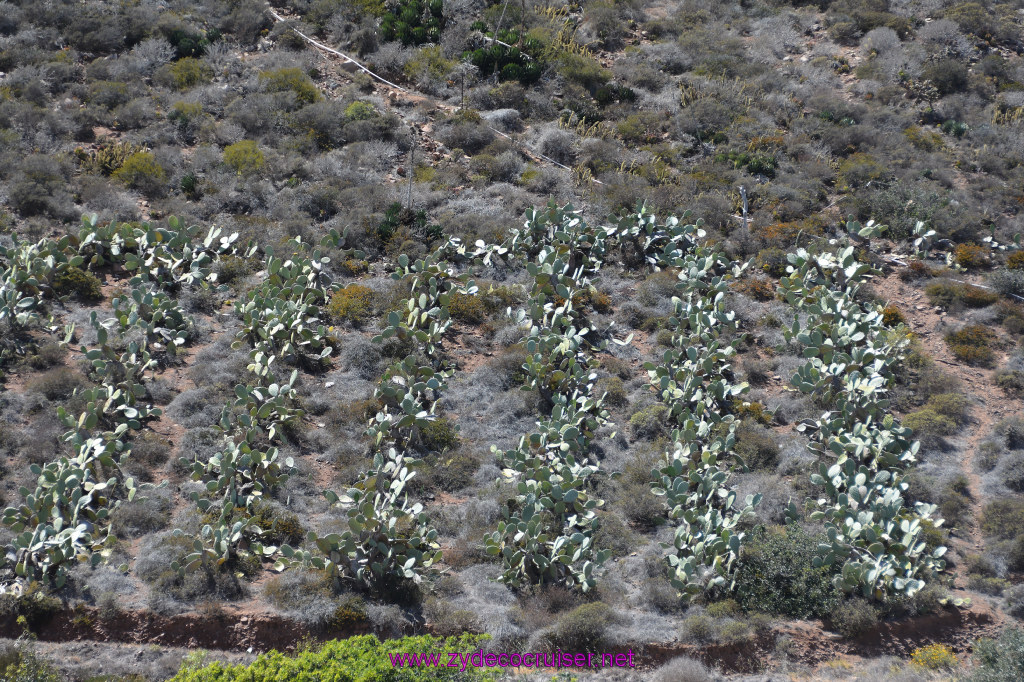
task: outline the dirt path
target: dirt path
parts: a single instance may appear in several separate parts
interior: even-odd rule
[[[960,458],[961,472],[968,482],[968,495],[970,499],[970,519],[953,533],[954,547],[961,556],[983,553],[984,539],[979,526],[984,498],[981,478],[976,460],[980,445],[991,436],[994,426],[1007,417],[1024,413],[1024,401],[1010,396],[996,387],[993,376],[996,370],[969,366],[955,360],[943,338],[952,327],[946,323],[945,313],[930,304],[920,288],[913,284],[903,283],[895,273],[874,281],[873,286],[884,299],[900,308],[913,331],[930,357],[942,365],[943,370],[957,379],[971,402],[970,422],[963,430],[964,444]],[[966,578],[963,566],[958,566],[955,570],[957,588],[965,588]],[[996,361],[995,366],[1003,364],[1006,358],[1005,354]]]

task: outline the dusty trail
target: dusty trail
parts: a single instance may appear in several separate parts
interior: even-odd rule
[[[979,526],[984,498],[981,478],[976,460],[980,444],[989,438],[995,425],[1010,416],[1024,414],[1024,401],[1008,395],[996,387],[993,379],[994,369],[967,366],[956,361],[944,340],[944,334],[953,328],[945,322],[945,315],[929,303],[921,290],[915,286],[904,282],[895,273],[874,281],[873,286],[883,298],[899,307],[929,356],[942,365],[944,371],[959,380],[971,403],[970,421],[962,433],[964,444],[960,461],[962,474],[968,482],[968,495],[970,502],[970,519],[952,534],[953,546],[961,556],[981,553],[984,548],[984,539]],[[965,588],[966,578],[962,565],[954,569],[957,587]],[[1007,355],[1003,352],[994,365],[999,366],[1005,362]]]

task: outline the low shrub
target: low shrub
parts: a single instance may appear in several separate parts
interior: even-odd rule
[[[943,644],[930,644],[914,650],[911,656],[911,661],[912,665],[933,671],[944,670],[951,670],[957,666],[957,659],[953,651],[947,646]]]
[[[102,299],[101,282],[96,276],[75,266],[69,266],[62,271],[53,279],[53,292],[59,296],[72,296],[81,301],[96,301]]]
[[[738,568],[736,580],[735,598],[744,610],[801,618],[830,616],[843,599],[831,581],[838,570],[835,566],[813,567],[812,560],[817,554],[817,546],[825,538],[810,535],[795,524],[783,527],[761,528],[753,533],[744,551],[744,557]]]
[[[990,328],[980,325],[969,325],[959,330],[947,334],[945,340],[950,349],[958,360],[974,366],[991,366],[995,356],[994,348],[997,342],[997,338]]]
[[[424,613],[428,621],[431,632],[442,637],[449,637],[461,635],[465,633],[480,633],[482,629],[480,621],[476,613],[470,610],[455,608],[447,599],[430,597],[426,600],[424,606]]]
[[[649,678],[654,682],[708,682],[717,678],[712,673],[703,663],[696,659],[683,656],[679,656],[672,659],[667,663],[654,671]]]
[[[1010,584],[1007,580],[998,577],[975,574],[968,575],[968,588],[975,591],[992,596],[1001,596]]]
[[[26,648],[18,645],[8,645],[0,651],[0,678],[8,682],[61,682],[63,678],[59,671],[49,663],[39,658]]]
[[[733,405],[733,410],[737,418],[747,421],[766,426],[770,425],[773,421],[773,416],[763,403],[756,401],[746,401],[734,400]]]
[[[270,71],[260,71],[258,78],[261,85],[267,92],[280,92],[291,91],[295,96],[296,100],[300,105],[315,103],[321,99],[321,95],[315,83],[300,68],[288,67]]]
[[[372,634],[325,642],[321,648],[305,650],[293,656],[275,650],[261,655],[250,665],[233,665],[217,662],[201,667],[185,664],[170,682],[248,682],[254,680],[288,680],[329,679],[338,682],[371,682],[379,680],[463,680],[467,679],[494,680],[499,676],[495,669],[467,666],[465,673],[459,668],[449,668],[445,665],[420,667],[405,670],[400,674],[392,664],[391,656],[417,652],[437,653],[442,661],[448,662],[450,652],[475,652],[487,642],[488,636],[466,635],[444,639],[430,636],[405,637],[381,640]]]
[[[59,598],[49,595],[39,583],[33,581],[21,595],[10,593],[0,594],[0,620],[13,619],[23,617],[27,626],[31,629],[47,624],[61,609],[63,604]]]
[[[468,324],[477,325],[485,321],[487,316],[487,307],[481,296],[457,292],[451,295],[449,310],[452,318]]]
[[[52,401],[59,401],[66,400],[72,396],[76,390],[82,390],[89,386],[87,379],[79,372],[66,367],[55,367],[31,379],[26,385],[27,391],[40,394]]]
[[[926,404],[928,408],[932,409],[939,414],[952,420],[957,427],[963,426],[968,421],[968,412],[969,402],[966,396],[958,393],[942,393],[931,396],[928,400]]]
[[[550,646],[560,648],[565,651],[584,652],[597,652],[606,646],[606,631],[614,620],[614,613],[608,605],[600,602],[592,602],[578,607],[559,616],[553,629],[547,636]]]
[[[769,431],[765,428],[747,423],[742,423],[737,430],[735,451],[749,468],[753,470],[774,468],[777,463],[779,454],[779,447],[772,438]]]
[[[956,423],[951,419],[938,413],[930,407],[926,407],[907,414],[903,420],[903,425],[911,429],[915,437],[927,447],[933,447],[941,444],[943,437],[953,434],[956,430]]]
[[[706,613],[710,616],[715,618],[738,617],[742,616],[742,610],[738,603],[733,599],[724,599],[724,600],[713,602],[706,607]]]
[[[436,451],[424,457],[420,464],[414,465],[417,474],[411,484],[413,490],[438,490],[454,492],[464,489],[472,482],[474,473],[479,469],[480,459],[467,449],[457,447],[458,440],[447,450]]]
[[[954,259],[957,264],[968,270],[975,270],[986,267],[989,265],[988,249],[977,244],[969,243],[967,244],[958,244],[954,250]]]
[[[1005,629],[996,640],[983,638],[974,643],[973,652],[975,666],[972,671],[966,678],[966,682],[1001,682],[1024,679],[1024,629],[1015,627]]]
[[[238,175],[247,176],[255,174],[262,170],[265,164],[265,158],[257,143],[252,140],[242,140],[225,148],[223,154],[223,162]]]
[[[441,417],[428,422],[419,432],[424,446],[430,451],[443,452],[455,448],[460,442],[457,427],[445,417]]]
[[[1024,619],[1024,584],[1020,585],[1016,585],[1010,588],[1003,594],[1006,602],[1006,610],[1012,616],[1019,619]]]
[[[657,402],[634,413],[630,418],[629,423],[634,437],[638,439],[653,439],[668,432],[669,428],[668,420],[669,414],[668,407]]]
[[[911,126],[903,131],[904,135],[911,144],[916,148],[924,151],[931,152],[941,149],[944,145],[942,137],[939,133],[925,130],[918,126]]]
[[[999,297],[997,293],[986,289],[967,284],[945,281],[940,281],[929,285],[925,288],[925,292],[930,302],[934,305],[946,308],[950,308],[957,304],[969,308],[981,308],[989,306],[998,301]]]
[[[351,596],[336,607],[327,625],[328,629],[350,632],[354,629],[364,627],[369,621],[365,602],[361,597]]]
[[[173,87],[178,90],[185,90],[210,80],[213,74],[211,68],[201,60],[193,57],[184,57],[170,65],[169,71]]]
[[[376,299],[376,293],[368,287],[358,284],[351,284],[333,293],[327,307],[327,311],[331,318],[339,323],[347,323],[357,326],[361,325],[373,311]]]
[[[735,284],[735,290],[748,296],[759,302],[766,302],[775,299],[777,286],[773,281],[763,278],[749,278]]]
[[[883,314],[882,321],[886,326],[893,327],[906,323],[906,319],[901,310],[897,306],[889,305],[883,309]]]
[[[989,536],[1005,540],[1010,540],[1016,538],[1024,526],[1024,500],[1016,499],[995,499],[986,504],[982,513],[981,526],[984,533]]]
[[[131,155],[125,161],[122,166],[112,173],[113,178],[134,189],[138,189],[148,195],[159,195],[166,189],[167,179],[166,172],[151,152],[142,151]]]
[[[1000,269],[990,275],[989,282],[993,289],[1003,296],[1024,298],[1024,270],[1020,270]]]
[[[602,378],[598,381],[596,387],[596,395],[604,394],[605,404],[614,407],[625,407],[628,403],[628,396],[622,379],[616,376]]]
[[[1024,250],[1018,250],[1009,255],[1006,260],[1006,268],[1013,270],[1024,270]]]
[[[965,476],[957,475],[943,488],[939,498],[939,507],[943,518],[950,524],[957,525],[964,519],[970,508],[970,500],[968,482]]]
[[[869,602],[863,599],[855,598],[842,603],[829,614],[829,619],[834,629],[845,638],[854,638],[866,633],[876,626],[878,622],[878,614]]]

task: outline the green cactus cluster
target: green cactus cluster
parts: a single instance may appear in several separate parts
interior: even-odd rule
[[[525,390],[537,390],[550,411],[550,418],[537,423],[537,430],[523,437],[517,449],[499,453],[508,477],[516,479],[516,494],[497,530],[485,537],[486,552],[503,557],[502,581],[514,586],[557,581],[587,591],[595,585],[596,570],[610,553],[592,546],[603,501],[588,495],[589,478],[604,473],[588,453],[595,428],[608,422],[603,397],[594,395],[593,356],[607,347],[609,332],[595,330],[575,302],[591,290],[605,260],[616,251],[625,264],[653,269],[682,268],[680,288],[688,298],[677,299],[676,340],[662,367],[648,367],[654,383],[677,423],[675,451],[666,454],[662,469],[655,472],[654,486],[668,500],[668,514],[679,529],[669,563],[680,590],[689,595],[700,581],[706,588],[727,582],[743,536],[733,529],[746,510],[733,507],[734,496],[726,487],[734,427],[731,417],[721,420],[715,412],[746,387],[733,387],[723,378],[734,349],[717,341],[721,325],[735,327],[733,316],[721,308],[729,278],[737,276],[743,268],[730,268],[719,252],[699,246],[704,231],[673,216],[661,223],[642,207],[603,226],[590,226],[571,205],[561,207],[552,202],[545,209],[528,211],[523,229],[512,231],[504,247],[511,255],[525,258],[527,273],[535,280],[530,298],[514,320],[525,328]],[[728,425],[728,436],[712,438],[711,429],[722,422]]]
[[[100,563],[109,555],[110,513],[124,501],[130,501],[150,484],[138,484],[122,470],[131,453],[125,440],[149,419],[159,416],[161,411],[146,403],[145,377],[159,364],[152,352],[174,353],[188,340],[193,324],[165,290],[196,284],[207,286],[216,279],[212,266],[220,255],[235,252],[236,235],[222,237],[219,228],[211,229],[203,239],[197,228],[184,226],[176,217],[169,218],[167,227],[130,223],[99,224],[95,215],[84,217],[78,233],[31,244],[14,240],[12,246],[0,248],[0,321],[7,325],[2,352],[10,352],[28,326],[38,325],[50,332],[58,331],[51,316],[44,325],[44,299],[55,297],[54,284],[70,268],[103,269],[115,275],[128,274],[130,291],[113,299],[114,317],[101,321],[94,310],[89,317],[97,338],[94,347],[79,347],[98,385],[74,392],[84,406],[78,415],[58,406],[58,417],[69,430],[63,436],[71,454],[31,470],[38,477],[36,489],[21,488],[22,502],[3,511],[2,522],[15,533],[5,552],[19,579],[43,581],[59,587],[65,583],[68,564],[77,562]],[[75,328],[65,328],[64,344],[70,343]]]
[[[857,293],[862,283],[877,271],[856,258],[853,240],[863,242],[881,234],[883,228],[871,222],[863,226],[851,219],[846,226],[848,237],[833,241],[831,247],[813,255],[802,248],[789,255],[788,275],[780,280],[779,293],[797,310],[791,328],[784,330],[787,340],[799,343],[807,360],[790,380],[795,389],[815,397],[830,408],[820,418],[797,427],[808,434],[811,447],[821,459],[810,480],[824,491],[811,517],[825,521],[828,542],[821,545],[815,564],[843,564],[835,584],[847,592],[860,591],[865,597],[879,599],[900,595],[911,596],[944,567],[945,546],[928,550],[924,526],[938,527],[943,521],[934,517],[935,505],[905,503],[906,473],[915,462],[920,443],[893,417],[888,391],[894,379],[895,368],[907,352],[909,333],[903,323],[893,329],[884,325],[882,306],[858,301]],[[790,503],[790,516],[797,515],[796,504]]]
[[[338,247],[345,238],[333,229],[312,250],[297,237],[290,240],[285,247],[295,255],[287,258],[277,257],[271,247],[266,248],[265,276],[260,285],[248,293],[246,299],[235,302],[235,311],[243,323],[232,346],[236,348],[251,347],[253,358],[258,354],[269,364],[271,358],[309,367],[321,366],[328,362],[334,346],[331,334],[321,315],[321,307],[336,288],[324,267],[332,260],[325,253],[325,249]],[[362,256],[352,250],[350,256]]]
[[[56,331],[57,327],[52,316],[45,316],[44,298],[54,298],[54,285],[70,268],[81,266],[85,260],[76,253],[73,239],[69,235],[56,239],[43,239],[34,243],[19,240],[17,235],[12,235],[12,244],[8,246],[0,245],[0,367],[9,358],[28,353],[34,346],[34,339],[26,333],[32,328],[43,326],[48,331]]]
[[[345,509],[346,519],[339,532],[320,536],[311,531],[307,537],[307,545],[317,551],[294,549],[287,545],[281,547],[282,556],[277,565],[279,570],[296,564],[322,570],[337,583],[345,579],[373,589],[382,589],[397,580],[419,581],[441,557],[436,530],[432,528],[419,503],[409,504],[405,487],[414,475],[405,456],[393,448],[375,453],[371,472],[343,495],[327,490],[324,494],[330,504]]]
[[[116,318],[101,322],[94,311],[89,318],[97,334],[97,348],[80,348],[100,385],[75,392],[86,404],[79,415],[69,414],[64,407],[57,407],[58,417],[69,430],[62,437],[73,453],[42,466],[32,464],[32,472],[38,476],[36,490],[21,489],[22,502],[3,511],[2,523],[16,533],[7,548],[7,559],[14,564],[16,574],[20,579],[44,581],[59,588],[66,582],[68,564],[77,562],[100,563],[109,556],[110,514],[121,502],[133,500],[139,490],[150,488],[150,484],[138,484],[122,470],[131,453],[124,441],[131,431],[141,429],[145,420],[159,416],[160,410],[145,403],[144,375],[157,365],[146,348],[146,340],[129,342],[123,350],[115,350],[109,343],[109,329],[120,324]]]
[[[22,502],[3,511],[2,523],[15,534],[7,546],[6,560],[14,564],[16,576],[27,581],[42,581],[60,588],[66,583],[67,564],[81,562],[97,565],[111,553],[105,542],[110,534],[109,514],[121,500],[133,500],[139,488],[131,478],[122,475],[121,468],[128,456],[121,443],[99,437],[75,443],[72,454],[41,466],[33,464],[30,470],[38,477],[35,491],[21,488]]]
[[[274,492],[288,477],[295,464],[291,458],[281,459],[273,443],[284,439],[286,429],[297,424],[306,413],[296,405],[297,368],[291,371],[287,381],[279,380],[274,370],[285,362],[295,365],[325,364],[333,350],[333,340],[319,317],[319,304],[327,299],[335,287],[324,266],[331,261],[324,251],[340,247],[345,237],[332,229],[313,247],[294,236],[283,247],[292,254],[286,258],[278,257],[270,246],[265,251],[265,279],[233,308],[243,323],[233,342],[232,348],[249,348],[251,383],[235,385],[235,398],[224,405],[218,425],[223,435],[223,449],[208,460],[180,461],[191,470],[192,480],[204,483],[205,492],[190,495],[201,513],[216,520],[204,526],[193,540],[194,551],[181,562],[172,562],[172,569],[183,575],[198,568],[213,569],[242,554],[273,558],[278,548],[261,544],[264,531],[254,521],[255,504]]]
[[[128,284],[135,286],[145,282],[172,289],[194,283],[208,285],[216,281],[217,275],[213,270],[214,263],[221,255],[236,254],[237,232],[225,237],[220,227],[211,227],[204,237],[197,226],[188,226],[175,216],[168,217],[166,228],[148,223],[99,223],[95,215],[82,217],[82,226],[75,242],[79,253],[91,269],[107,266],[118,266],[133,275]]]
[[[672,543],[663,543],[671,581],[685,601],[707,591],[731,591],[744,534],[736,527],[760,500],[760,495],[749,496],[742,505],[737,503],[735,491],[728,484],[733,470],[745,466],[734,450],[738,419],[731,413],[732,405],[749,389],[746,383],[731,382],[731,362],[737,341],[722,338],[738,331],[735,314],[727,309],[724,302],[729,287],[748,265],[729,262],[719,247],[700,244],[704,234],[699,222],[687,225],[672,217],[659,226],[655,217],[641,207],[634,215],[626,216],[620,224],[623,234],[620,238],[633,259],[660,268],[678,268],[677,296],[672,299],[674,311],[668,322],[672,342],[659,362],[645,363],[649,378],[673,425],[671,449],[665,452],[651,479],[652,491],[666,501],[668,521],[676,527]]]
[[[426,257],[414,260],[402,254],[392,278],[407,283],[411,295],[388,315],[386,327],[374,339],[375,344],[394,339],[415,350],[394,362],[385,372],[373,395],[380,408],[369,421],[367,431],[373,453],[373,464],[363,477],[343,496],[329,490],[323,492],[330,504],[345,508],[348,528],[322,536],[309,532],[305,550],[281,546],[280,570],[296,564],[323,570],[336,581],[348,580],[376,589],[396,580],[419,581],[441,557],[437,536],[420,504],[409,504],[405,487],[416,474],[408,467],[416,461],[411,451],[423,447],[422,430],[438,417],[435,406],[453,371],[443,352],[442,341],[452,325],[450,306],[454,295],[476,295],[479,291],[468,269],[502,250],[479,243],[471,249],[453,238]],[[460,272],[455,263],[459,261],[468,266]]]
[[[123,336],[134,330],[138,330],[144,335],[149,348],[163,350],[172,355],[176,354],[178,349],[184,345],[190,336],[194,327],[193,321],[176,302],[165,292],[145,286],[136,286],[129,292],[115,297],[112,302],[119,333]]]

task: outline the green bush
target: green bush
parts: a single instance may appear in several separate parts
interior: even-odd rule
[[[946,281],[940,281],[927,286],[925,292],[931,304],[949,309],[955,304],[959,304],[969,308],[982,308],[994,304],[999,298],[998,293],[975,286]]]
[[[179,90],[185,90],[210,80],[212,76],[212,69],[202,61],[193,57],[185,57],[170,65],[170,75],[174,87]]]
[[[33,628],[46,624],[60,611],[63,605],[59,598],[48,595],[39,584],[34,582],[21,595],[9,594],[0,594],[0,620],[12,619],[23,617],[28,627]]]
[[[995,373],[995,385],[1004,390],[1012,395],[1024,395],[1024,373],[1019,370],[1003,370]]]
[[[374,119],[378,115],[376,109],[371,103],[360,100],[355,100],[345,108],[344,115],[347,122],[351,122]]]
[[[152,153],[147,151],[142,151],[133,154],[126,159],[121,167],[112,173],[112,177],[132,188],[137,189],[147,194],[156,194],[161,192],[166,188],[167,178],[166,172],[159,164]]]
[[[6,682],[61,682],[62,678],[57,669],[47,662],[40,659],[25,648],[18,646],[8,646],[0,652],[0,678]]]
[[[957,666],[957,658],[951,649],[947,646],[943,644],[932,644],[915,649],[911,657],[911,661],[912,665],[926,669],[935,671],[940,670],[951,670]]]
[[[967,423],[968,419],[968,413],[969,401],[963,394],[955,393],[940,393],[930,397],[926,405],[937,413],[953,421],[956,426],[960,427]]]
[[[874,608],[865,599],[855,598],[841,604],[828,615],[832,627],[844,637],[849,638],[857,637],[871,630],[878,622],[878,615]]]
[[[604,394],[604,399],[606,404],[613,407],[625,407],[628,403],[628,396],[622,379],[616,376],[611,377],[604,377],[597,382],[596,389],[596,395]]]
[[[1004,682],[1024,679],[1024,630],[1017,628],[1007,628],[996,640],[985,638],[976,641],[973,648],[975,667],[967,678],[967,682]]]
[[[957,475],[944,487],[940,495],[939,506],[942,518],[946,519],[947,523],[953,525],[959,525],[970,510],[969,482],[964,475]]]
[[[452,318],[468,324],[477,325],[485,321],[487,314],[487,308],[481,296],[470,294],[464,294],[460,292],[455,292],[450,299],[449,311]]]
[[[770,432],[762,427],[744,422],[737,430],[737,437],[735,451],[749,468],[753,470],[774,468],[777,462],[779,454],[779,447],[771,437]]]
[[[1001,578],[976,574],[972,574],[968,576],[968,588],[974,591],[993,596],[1001,596],[1010,585],[1008,581]]]
[[[102,298],[101,283],[96,276],[75,266],[69,266],[57,275],[53,281],[53,291],[58,296],[72,296],[82,301],[95,301]]]
[[[423,444],[430,451],[442,452],[452,449],[460,443],[457,427],[446,418],[440,417],[429,422],[421,428],[421,436]]]
[[[365,603],[362,598],[353,596],[348,598],[337,607],[332,615],[328,624],[328,628],[343,631],[350,631],[355,628],[363,626],[368,622],[368,618]]]
[[[951,419],[937,412],[929,406],[907,414],[904,418],[903,425],[911,429],[915,437],[927,446],[934,446],[940,444],[943,436],[952,435],[956,430],[956,423]]]
[[[839,567],[822,566],[816,569],[811,562],[817,554],[817,545],[825,540],[824,536],[812,537],[795,524],[784,527],[761,528],[752,535],[741,557],[736,579],[735,598],[746,612],[756,611],[799,618],[826,617],[836,609],[843,598],[831,582]]]
[[[599,601],[582,605],[559,616],[553,630],[547,636],[550,646],[560,648],[565,651],[582,652],[598,652],[606,645],[606,630],[614,619],[614,611],[607,605]]]
[[[225,164],[239,175],[247,176],[255,174],[262,170],[265,164],[265,158],[257,143],[251,140],[242,140],[225,148],[223,154],[223,160]]]
[[[473,653],[480,649],[488,638],[484,636],[468,635],[446,639],[430,636],[406,637],[381,641],[373,634],[326,642],[320,649],[304,651],[294,656],[275,651],[260,655],[251,665],[228,665],[218,662],[200,668],[185,664],[171,682],[269,682],[273,680],[300,682],[327,680],[334,682],[382,682],[402,680],[496,680],[500,669],[467,666],[465,673],[459,668],[448,668],[449,652]],[[438,654],[440,663],[437,667],[431,665],[399,671],[392,663],[392,656],[407,653]]]
[[[954,259],[957,264],[967,270],[976,270],[986,267],[990,264],[988,248],[976,244],[970,243],[968,244],[958,244],[954,250]]]
[[[403,71],[407,78],[415,82],[427,81],[438,82],[443,81],[456,65],[456,61],[446,59],[440,45],[428,45],[417,50],[404,66]]]
[[[612,78],[612,73],[602,67],[596,59],[585,55],[567,52],[563,52],[558,56],[557,73],[567,80],[575,82],[588,89],[595,89],[607,83]]]
[[[350,323],[357,326],[363,323],[367,315],[372,312],[376,297],[375,292],[368,287],[358,284],[351,284],[333,293],[327,307],[327,312],[334,321],[341,323]]]
[[[942,96],[966,90],[969,84],[968,65],[957,59],[943,59],[928,63],[922,70],[922,79],[930,81]]]
[[[89,383],[81,373],[70,368],[61,366],[51,369],[31,379],[26,385],[26,389],[30,392],[38,393],[50,400],[65,400],[71,397],[76,390],[81,390],[89,387]]]
[[[294,93],[297,102],[301,104],[311,104],[320,100],[321,95],[315,83],[300,68],[290,67],[271,71],[263,71],[259,73],[259,82],[267,91],[274,92],[290,91]]]
[[[472,452],[456,447],[459,443],[457,433],[448,433],[441,437],[455,436],[454,444],[443,450],[437,449],[412,468],[418,473],[411,484],[413,490],[440,490],[451,492],[462,490],[472,482],[473,474],[479,469],[480,461]]]
[[[636,412],[631,416],[629,421],[632,432],[636,438],[647,439],[652,439],[667,432],[669,428],[668,420],[669,410],[667,406],[660,403],[656,403]]]
[[[864,187],[867,183],[879,180],[885,176],[887,172],[885,167],[870,155],[857,152],[840,163],[837,174],[837,186],[845,191]]]
[[[1006,540],[1015,539],[1024,527],[1024,500],[1014,499],[997,499],[986,504],[983,510],[981,524],[982,530],[986,535]]]
[[[994,347],[997,342],[997,338],[990,328],[982,325],[969,325],[959,330],[946,334],[945,340],[956,358],[961,361],[974,366],[990,366],[995,358]]]

